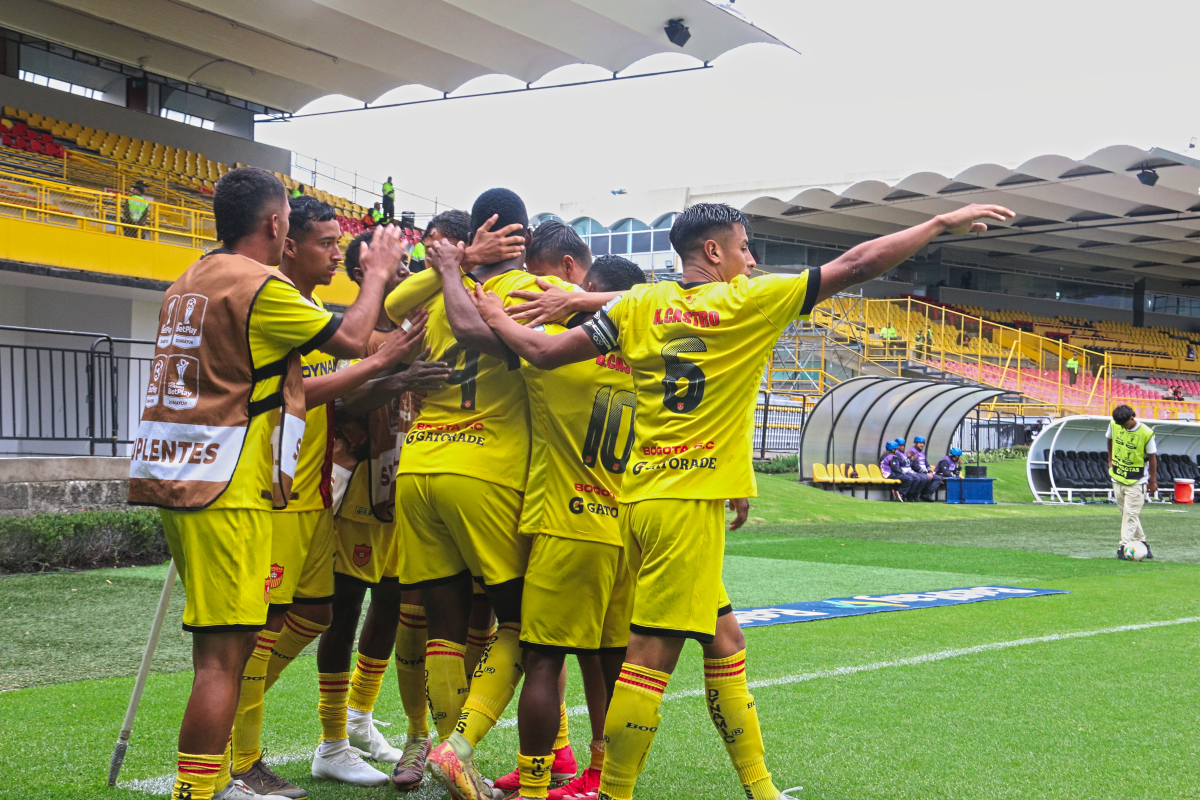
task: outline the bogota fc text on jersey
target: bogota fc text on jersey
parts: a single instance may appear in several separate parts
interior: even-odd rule
[[[449,473],[466,475],[524,492],[529,452],[529,420],[525,386],[515,358],[511,364],[460,346],[453,335],[441,291],[420,305],[429,312],[424,343],[432,351],[431,360],[447,362],[453,370],[443,389],[428,394],[401,450],[399,473],[425,474]],[[507,297],[512,290],[539,291],[536,277],[522,270],[511,270],[487,280],[483,288],[496,293],[508,306],[524,301]],[[550,277],[546,279],[566,290],[575,290],[574,286]],[[474,278],[463,276],[464,287],[473,292]]]
[[[672,282],[638,285],[615,299],[583,326],[604,354],[618,348],[632,370],[637,403],[634,451],[622,487],[621,502],[630,503],[652,498],[723,499],[757,496],[751,461],[754,405],[764,368],[776,340],[791,322],[810,313],[819,290],[819,270],[813,269],[796,276],[768,275],[751,279],[739,275],[733,281],[683,285]]]
[[[530,535],[542,533],[621,546],[622,542],[617,522],[619,488],[633,453],[633,427],[635,399],[630,368],[618,354],[613,353],[544,372],[523,361],[521,369],[527,386],[532,432],[528,482],[521,518],[521,532]],[[559,325],[541,326],[545,333],[556,334],[567,329]]]

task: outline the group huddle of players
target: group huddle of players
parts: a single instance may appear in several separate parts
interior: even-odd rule
[[[524,203],[506,188],[485,191],[470,210],[438,214],[426,229],[426,270],[409,275],[396,231],[387,227],[359,237],[341,254],[334,210],[310,197],[287,199],[277,178],[251,167],[224,175],[213,200],[221,248],[198,261],[166,294],[156,361],[131,473],[131,501],[157,504],[187,595],[183,626],[193,633],[195,681],[182,725],[174,799],[307,797],[265,764],[261,742],[265,693],[316,638],[321,738],[312,762],[313,777],[412,790],[429,771],[457,799],[594,797],[629,800],[661,721],[659,707],[686,638],[701,643],[707,709],[749,800],[787,798],[772,782],[746,670],[745,642],[722,584],[726,502],[742,525],[755,489],[750,455],[754,405],[763,369],[778,335],[820,301],[905,261],[941,233],[984,229],[981,219],[1007,219],[1008,209],[972,205],[856,247],[819,269],[749,278],[753,262],[746,217],[728,205],[699,203],[678,214],[670,232],[683,280],[647,283],[640,267],[615,255],[595,259],[572,228],[552,220],[531,231]],[[472,754],[512,700],[519,684],[517,769],[492,781],[478,774]],[[580,773],[566,735],[565,656],[578,657],[593,730],[590,764]],[[408,731],[393,747],[375,726],[371,715],[393,652]],[[314,293],[341,269],[360,287],[357,299],[340,317],[327,313]],[[303,370],[303,410],[297,408],[291,363]],[[352,658],[358,623],[368,588],[372,598]]]

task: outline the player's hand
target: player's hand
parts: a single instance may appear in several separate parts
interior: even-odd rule
[[[402,265],[403,249],[400,242],[401,234],[399,229],[392,225],[376,227],[370,243],[363,242],[360,252],[360,265],[362,269],[364,283],[371,279],[384,281],[399,269],[405,275],[409,274],[407,268]]]
[[[471,297],[482,319],[490,326],[500,321],[506,316],[503,304],[499,297],[493,292],[484,290],[482,284],[477,284],[474,288]]]
[[[1154,479],[1150,479],[1147,486],[1148,493],[1152,495],[1158,492],[1159,489],[1157,481]]]
[[[423,342],[428,314],[424,309],[417,309],[409,315],[410,326],[408,330],[398,328],[390,334],[375,355],[381,363],[383,369],[389,370],[399,364],[410,362],[414,353],[419,352]]]
[[[518,223],[512,223],[497,231],[492,231],[492,226],[498,221],[498,215],[493,215],[476,231],[471,243],[466,249],[463,265],[468,268],[480,265],[488,265],[518,257],[524,252],[525,238],[522,232],[524,227]]]
[[[1004,221],[1015,217],[1015,213],[1006,207],[990,204],[972,204],[948,213],[937,216],[945,228],[945,232],[953,234],[962,234],[970,232],[981,232],[987,230],[987,224],[981,220],[991,219],[998,221]]]
[[[506,312],[516,320],[526,321],[531,327],[568,317],[574,310],[571,300],[575,292],[568,292],[539,276],[536,283],[542,291],[514,290],[509,293],[509,297],[526,300],[526,302],[506,308]]]
[[[423,396],[429,392],[440,390],[448,379],[451,373],[450,365],[444,362],[427,360],[430,354],[430,349],[425,349],[405,372],[397,374],[404,391],[413,392]]]
[[[458,280],[461,273],[460,268],[466,251],[462,243],[454,243],[448,240],[440,240],[426,250],[426,263],[440,274],[444,282],[448,280]]]
[[[729,509],[734,512],[735,518],[729,524],[729,531],[737,531],[747,521],[749,508],[748,498],[728,499],[727,504]]]

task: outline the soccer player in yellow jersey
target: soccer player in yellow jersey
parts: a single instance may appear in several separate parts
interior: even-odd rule
[[[426,340],[434,356],[455,368],[446,389],[428,394],[401,451],[397,494],[400,582],[407,588],[420,588],[429,625],[426,664],[430,705],[443,743],[429,755],[429,770],[450,787],[453,796],[472,799],[493,795],[473,766],[472,750],[509,704],[522,671],[519,642],[522,584],[531,541],[518,532],[529,450],[529,421],[524,382],[518,370],[519,363],[478,316],[466,287],[478,281],[503,296],[513,289],[536,289],[536,279],[523,269],[524,249],[514,257],[481,266],[466,274],[459,270],[465,249],[443,241],[434,246],[448,256],[441,261],[426,257],[442,290],[420,304],[430,313]],[[477,237],[493,225],[503,234],[518,232],[527,237],[528,216],[523,201],[510,190],[494,189],[483,193],[473,205],[471,226]],[[483,586],[500,624],[474,673],[468,691],[463,663],[474,579]],[[386,301],[389,317],[400,320],[409,304],[411,288],[425,282],[427,270],[402,284]]]
[[[258,634],[256,648],[244,674],[233,738],[233,776],[258,794],[294,798],[307,797],[307,792],[274,774],[261,758],[263,696],[293,659],[329,624],[334,583],[333,564],[334,549],[331,474],[331,432],[332,401],[376,375],[390,370],[420,347],[423,324],[393,338],[370,359],[335,374],[337,359],[317,349],[303,357],[306,425],[289,505],[273,514],[271,598],[266,627]],[[330,283],[342,257],[338,243],[341,233],[332,207],[311,196],[291,198],[290,226],[279,271],[291,280],[303,298],[324,309],[314,290]],[[390,252],[392,275],[402,269],[398,251]],[[385,283],[385,292],[397,285],[398,277]]]
[[[522,370],[528,390],[533,435],[529,476],[520,530],[534,538],[522,603],[522,636],[525,672],[518,713],[520,752],[517,760],[521,798],[570,797],[597,791],[604,749],[603,730],[606,705],[625,657],[633,593],[617,520],[621,483],[633,455],[635,397],[630,369],[618,355],[610,355],[544,372],[523,361]],[[559,789],[549,790],[550,782],[560,780],[555,736],[561,711],[558,680],[567,652],[578,655],[586,683],[598,676],[602,701],[589,708],[593,726],[592,762],[579,778]],[[639,266],[617,256],[603,256],[591,266],[582,282],[584,290],[598,292],[624,291],[646,280]],[[560,223],[546,222],[536,231],[530,259],[535,262],[539,235],[549,225],[552,234],[579,239],[574,231]],[[547,324],[543,332],[556,335],[569,329]],[[573,777],[574,757],[563,776]]]
[[[219,788],[223,797],[252,796],[242,783],[228,780],[228,745],[245,668],[267,616],[268,600],[263,581],[269,577],[272,530],[272,415],[260,414],[251,418],[239,459],[225,491],[202,511],[161,510],[164,529],[187,594],[183,623],[192,634],[194,678],[179,737],[179,766],[172,796],[178,800],[209,800]],[[288,280],[267,280],[253,302],[247,327],[249,371],[285,360],[294,348],[304,354],[319,349],[337,356],[360,352],[372,327],[386,277],[386,263],[372,256],[364,289],[357,302],[340,319],[308,302]],[[228,172],[217,185],[213,202],[218,236],[226,251],[268,265],[279,265],[288,232],[290,210],[283,185],[269,172],[249,166]],[[262,400],[280,391],[280,376],[255,381],[252,400]],[[383,230],[372,249],[382,255],[399,250],[396,232]]]
[[[719,615],[724,537],[724,499],[756,496],[750,455],[753,409],[761,375],[776,339],[792,321],[808,314],[816,303],[853,285],[879,276],[918,252],[940,234],[985,230],[984,219],[1006,220],[1013,212],[997,206],[968,206],[909,229],[860,244],[828,264],[794,275],[745,276],[753,265],[745,216],[722,204],[697,204],[680,213],[671,228],[670,240],[682,263],[682,281],[639,286],[609,301],[587,324],[551,337],[510,320],[498,300],[477,287],[476,298],[482,316],[514,351],[538,367],[549,369],[616,351],[632,370],[637,406],[634,454],[621,489],[619,521],[628,558],[636,580],[629,649],[611,702],[605,729],[607,746],[598,798],[629,800],[661,720],[659,705],[686,638],[700,641],[704,653],[705,689],[710,714],[750,800],[776,800],[782,796],[767,771],[757,713],[746,682],[744,639],[733,614]]]

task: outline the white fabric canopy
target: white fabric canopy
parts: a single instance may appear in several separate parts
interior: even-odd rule
[[[501,73],[531,84],[561,66],[592,63],[614,73],[656,53],[681,52],[705,62],[746,43],[782,43],[737,15],[705,0],[330,0],[54,0],[6,0],[0,8],[0,25],[34,36],[284,111],[293,111],[322,96],[339,94],[369,103],[392,89],[417,83],[447,93],[480,76]],[[663,26],[681,17],[692,35],[682,48],[668,41]]]

